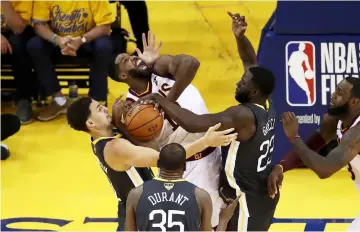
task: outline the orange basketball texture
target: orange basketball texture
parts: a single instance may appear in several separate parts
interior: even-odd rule
[[[151,140],[159,134],[162,128],[163,124],[163,117],[160,113],[158,109],[154,109],[154,105],[150,104],[145,105],[137,104],[130,109],[126,116],[125,121],[125,125],[131,135],[135,137],[138,141],[147,142]]]

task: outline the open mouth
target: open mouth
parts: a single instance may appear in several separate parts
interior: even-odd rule
[[[140,59],[139,58],[136,62],[136,67],[140,68],[141,69],[146,69],[147,67],[148,66],[144,63],[146,62],[144,62]]]

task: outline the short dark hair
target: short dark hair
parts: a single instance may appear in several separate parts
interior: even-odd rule
[[[70,127],[76,130],[80,131],[89,132],[89,130],[86,125],[86,122],[91,114],[90,105],[92,103],[92,99],[89,97],[81,97],[75,101],[68,107],[67,112],[67,120]]]
[[[262,67],[256,66],[257,67],[253,67],[249,68],[249,70],[252,74],[253,75],[252,80],[253,82],[264,96],[268,97],[274,90],[275,86],[275,81],[276,83],[275,77],[271,71],[267,69]]]
[[[352,77],[349,77],[345,78],[346,81],[350,83],[353,87],[352,88],[352,96],[358,98],[360,98],[360,79],[358,78]]]
[[[170,143],[163,147],[160,151],[160,153],[158,163],[158,168],[161,168],[169,170],[174,170],[185,169],[186,155],[186,151],[182,145],[175,143]]]

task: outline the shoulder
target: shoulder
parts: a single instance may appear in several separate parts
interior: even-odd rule
[[[198,187],[196,187],[194,191],[196,197],[198,201],[198,202],[205,203],[210,201],[211,203],[211,198],[208,192]]]
[[[358,150],[357,153],[359,153],[360,151],[360,123],[350,128],[344,135],[339,145],[344,145]]]
[[[139,200],[141,195],[143,191],[143,185],[141,185],[137,187],[130,190],[128,195],[126,203],[128,207],[132,207],[136,208],[138,200]]]

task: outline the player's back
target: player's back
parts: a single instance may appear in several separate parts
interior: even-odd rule
[[[199,208],[195,193],[196,186],[182,179],[170,181],[158,178],[154,178],[153,180],[148,181],[143,184],[143,190],[136,208],[136,226],[139,231],[199,231],[201,221],[201,217]]]
[[[234,141],[228,146],[222,148],[223,160],[223,169],[221,173],[221,185],[224,185],[224,182],[229,184],[234,189],[239,187],[242,192],[258,195],[267,194],[267,179],[268,175],[271,170],[271,162],[274,144],[275,132],[275,128],[274,130],[276,113],[272,107],[268,110],[257,104],[248,103],[243,105],[247,106],[253,113],[255,117],[256,127],[255,135],[247,141]],[[236,181],[237,186],[232,186],[236,183],[233,182]]]

